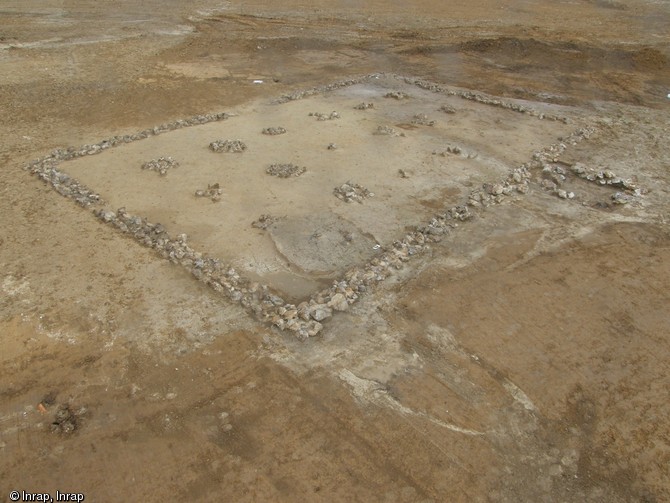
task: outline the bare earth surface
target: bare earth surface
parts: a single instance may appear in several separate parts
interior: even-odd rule
[[[121,1],[104,8],[98,1],[7,1],[0,6],[0,475],[0,498],[9,502],[9,491],[84,493],[88,502],[126,499],[220,501],[465,501],[670,502],[670,148],[670,6],[661,1],[461,2],[305,2]],[[147,139],[63,164],[63,168],[102,194],[112,210],[124,205],[175,232],[187,232],[193,243],[291,297],[302,298],[338,278],[344,267],[369,260],[377,242],[385,245],[445,207],[467,203],[469,194],[531,159],[531,153],[588,124],[595,132],[532,173],[527,192],[472,206],[475,218],[452,226],[449,233],[342,312],[335,312],[318,335],[303,342],[258,320],[178,267],[97,219],[21,168],[58,147],[81,146],[203,113],[222,111],[238,114],[231,119]],[[417,93],[417,109],[359,86],[277,106],[270,103],[283,94],[375,72],[413,76],[570,117],[567,125],[469,101]],[[351,179],[376,193],[360,204],[335,199],[332,188]],[[163,178],[138,166],[171,150],[184,162]],[[308,169],[299,178],[279,179],[263,172],[271,162],[293,162]],[[206,148],[210,140],[248,138],[248,152],[214,154]],[[458,143],[479,157],[432,155],[433,143]],[[224,187],[221,202],[193,198],[193,191],[216,181]],[[348,233],[352,242],[320,249],[311,238]],[[265,231],[250,226],[263,212],[283,217]],[[307,113],[334,111],[343,117],[320,123]],[[434,126],[410,124],[417,111],[437,120]],[[286,126],[287,135],[263,136],[259,131],[270,126]],[[385,123],[406,136],[371,135]],[[590,181],[578,175],[579,165],[602,175]],[[375,109],[354,111],[353,104],[374,100]],[[636,192],[609,183],[620,178],[637,187]],[[435,111],[442,103],[458,108],[453,115]],[[218,180],[217,161],[230,164]]]

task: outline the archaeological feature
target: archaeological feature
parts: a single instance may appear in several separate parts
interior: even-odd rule
[[[445,246],[451,234],[497,204],[512,203],[532,191],[549,192],[571,204],[592,204],[583,185],[612,191],[597,204],[635,204],[645,193],[633,180],[622,179],[608,169],[563,161],[564,152],[598,132],[598,126],[568,107],[504,101],[472,91],[455,90],[419,79],[383,74],[373,74],[287,95],[269,102],[255,102],[234,115],[223,113],[203,115],[166,124],[127,136],[116,136],[94,145],[56,150],[26,167],[64,196],[93,211],[100,220],[182,267],[231,301],[238,302],[259,319],[304,339],[319,334],[323,323],[349,308],[361,296],[430,247]],[[137,166],[161,174],[160,183],[139,180]],[[258,129],[259,120],[285,124]],[[314,113],[313,109],[341,109],[349,112]],[[432,118],[437,111],[450,115],[441,121]],[[292,283],[273,280],[279,277],[296,279]],[[324,147],[339,151],[325,155]],[[202,198],[218,204],[202,205]],[[220,157],[218,153],[245,154]]]

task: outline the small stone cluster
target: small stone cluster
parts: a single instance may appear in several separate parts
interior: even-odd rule
[[[386,125],[379,125],[373,134],[378,135],[387,136],[404,137],[406,133],[397,131],[396,129],[390,126]]]
[[[252,227],[265,230],[276,221],[276,218],[271,215],[267,214],[262,214],[257,220],[253,221],[251,225]]]
[[[195,191],[195,197],[200,198],[209,198],[213,202],[217,202],[221,200],[222,190],[219,183],[215,183],[213,184],[209,184],[206,190],[200,189]]]
[[[71,410],[70,406],[66,404],[60,405],[55,414],[54,420],[51,424],[51,430],[52,432],[66,435],[74,433],[78,426],[78,414]]]
[[[435,120],[430,120],[426,114],[420,113],[415,115],[414,116],[411,121],[411,123],[415,125],[430,126],[434,126],[436,122]]]
[[[162,156],[156,159],[146,162],[142,165],[142,169],[145,170],[156,171],[162,176],[166,176],[168,170],[178,167],[179,163],[170,156],[166,157]]]
[[[301,167],[291,163],[286,164],[272,164],[266,169],[266,173],[272,176],[275,176],[279,178],[284,178],[297,177],[301,175],[306,172],[306,167]]]
[[[449,154],[459,155],[464,154],[464,150],[459,146],[455,145],[447,145],[444,150],[440,151],[433,151],[432,154],[435,155],[439,155],[443,157],[446,157],[448,153]]]
[[[407,93],[400,91],[391,91],[393,92],[389,92],[384,95],[385,98],[390,98],[394,99],[399,100],[409,99],[410,97]]]
[[[279,135],[284,134],[288,131],[285,128],[281,127],[267,127],[262,130],[262,134],[267,135]]]
[[[454,114],[456,113],[456,109],[455,108],[448,105],[443,105],[437,110],[448,114]]]
[[[365,110],[369,109],[374,108],[374,104],[369,102],[363,102],[353,107],[354,109],[359,110]]]
[[[476,207],[480,206],[485,207],[495,204],[501,203],[505,197],[517,193],[524,194],[528,192],[529,188],[528,184],[531,178],[531,174],[527,167],[523,166],[513,170],[506,179],[498,183],[484,183],[480,189],[473,190],[469,195],[467,204],[472,207]]]
[[[374,194],[364,187],[358,184],[347,182],[338,187],[335,188],[333,192],[337,198],[347,203],[354,201],[362,203],[364,199],[374,196]]]
[[[311,117],[316,117],[318,121],[324,121],[338,119],[340,118],[339,112],[333,111],[329,114],[327,114],[316,112],[311,112],[307,115]]]
[[[552,192],[558,197],[562,199],[574,199],[575,194],[560,188],[566,180],[567,171],[561,166],[557,165],[545,164],[542,169],[540,180],[541,187],[548,191]]]
[[[232,140],[228,139],[226,140],[217,140],[209,144],[209,148],[213,151],[219,153],[225,152],[226,153],[239,153],[244,152],[247,148],[247,146],[242,140],[238,139]]]
[[[622,192],[617,192],[611,195],[611,199],[613,204],[623,205],[631,202],[635,200],[635,197],[629,194]]]

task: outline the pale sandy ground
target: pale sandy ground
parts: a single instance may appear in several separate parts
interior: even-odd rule
[[[127,498],[231,501],[670,501],[669,351],[670,253],[668,186],[670,116],[669,9],[664,2],[483,2],[454,5],[443,2],[290,2],[119,2],[105,11],[97,2],[7,2],[0,9],[0,188],[0,361],[0,493],[4,499],[10,490],[84,492],[91,502]],[[252,320],[245,311],[226,302],[178,268],[117,233],[22,170],[20,166],[58,146],[80,145],[199,113],[239,109],[295,89],[377,71],[402,73],[504,96],[573,106],[585,117],[601,121],[600,133],[566,153],[565,161],[607,167],[651,190],[639,203],[621,208],[596,208],[609,194],[576,180],[569,183],[581,200],[566,203],[534,186],[527,196],[487,211],[327,325],[323,333],[304,344]],[[50,426],[63,403],[79,416],[74,434],[53,433]]]

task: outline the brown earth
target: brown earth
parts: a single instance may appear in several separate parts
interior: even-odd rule
[[[110,8],[88,1],[9,1],[0,6],[0,216],[0,492],[84,492],[89,502],[130,498],[228,501],[670,501],[670,364],[670,235],[668,231],[670,151],[663,140],[670,134],[670,9],[662,2],[623,1],[525,2],[364,2],[235,2],[120,1]],[[630,205],[611,207],[607,191],[572,179],[576,201],[560,201],[534,184],[527,196],[487,210],[327,324],[320,335],[304,343],[257,322],[176,267],[110,229],[20,168],[55,147],[86,144],[200,113],[230,109],[286,92],[378,71],[410,75],[506,97],[571,106],[600,128],[597,135],[567,151],[564,162],[607,167],[650,191]]]

